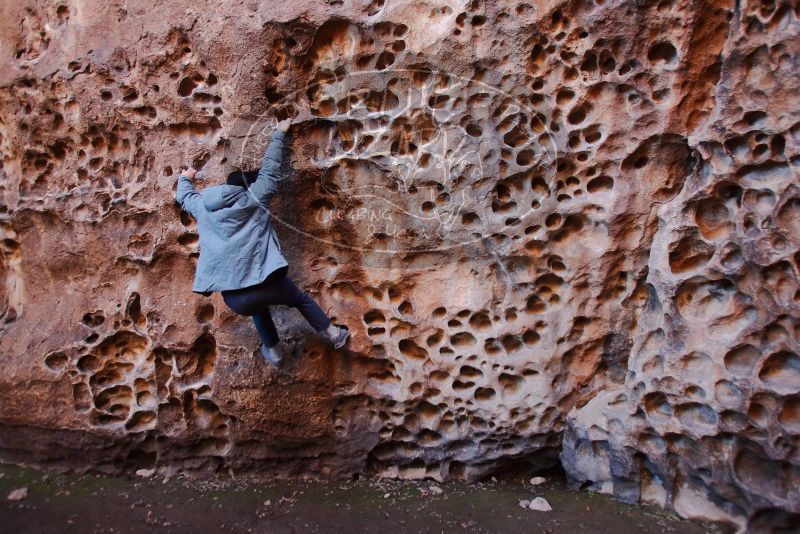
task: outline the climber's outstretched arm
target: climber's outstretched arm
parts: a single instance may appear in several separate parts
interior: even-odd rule
[[[191,179],[195,177],[195,169],[189,169],[185,171],[182,171],[179,177],[176,192],[176,199],[182,209],[192,215],[196,220],[201,200],[201,196],[194,188]]]
[[[256,182],[251,187],[251,191],[258,200],[263,204],[267,204],[277,191],[281,176],[280,170],[285,151],[287,132],[290,125],[293,119],[285,119],[277,124],[276,130],[272,134],[271,140],[264,154]]]

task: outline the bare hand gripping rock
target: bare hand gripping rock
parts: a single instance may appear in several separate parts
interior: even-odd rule
[[[225,184],[209,186],[201,192],[196,191],[192,183],[196,171],[189,169],[179,176],[175,200],[197,220],[200,243],[200,254],[196,269],[192,291],[207,295],[220,290],[227,305],[238,314],[252,317],[262,341],[262,354],[269,363],[276,367],[280,366],[284,358],[277,331],[267,306],[281,304],[297,308],[316,331],[323,332],[330,337],[337,349],[345,344],[349,335],[346,327],[334,325],[312,298],[297,287],[288,275],[288,263],[282,254],[279,240],[270,222],[269,202],[278,189],[281,178],[280,170],[285,151],[287,134],[293,119],[286,119],[278,123],[262,159],[258,173],[238,171],[230,173]]]

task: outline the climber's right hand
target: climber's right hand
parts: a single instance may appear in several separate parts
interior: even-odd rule
[[[292,124],[293,120],[291,117],[290,117],[283,120],[277,122],[276,127],[276,129],[280,131],[287,132]]]

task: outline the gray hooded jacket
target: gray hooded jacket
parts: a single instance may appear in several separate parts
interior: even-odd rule
[[[258,284],[274,271],[288,265],[282,254],[276,233],[270,223],[270,213],[267,206],[280,181],[280,167],[284,152],[286,132],[275,131],[263,157],[257,180],[247,189],[233,185],[217,185],[208,187],[199,194],[194,188],[190,179],[184,175],[179,177],[176,194],[176,198],[181,207],[196,219],[198,226],[200,251],[192,291],[205,294],[215,291],[238,289]]]

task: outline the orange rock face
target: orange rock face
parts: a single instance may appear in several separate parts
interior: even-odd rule
[[[796,2],[696,1],[461,2],[449,0],[381,2],[265,3],[10,1],[0,6],[0,354],[0,456],[7,461],[110,471],[256,472],[279,476],[378,476],[475,479],[508,462],[561,463],[571,480],[631,501],[654,502],[686,516],[724,520],[742,528],[795,527],[800,519],[800,292],[800,186],[798,182],[800,10]],[[229,170],[255,168],[276,118],[307,112],[312,116],[295,124],[281,190],[270,209],[294,278],[355,335],[346,350],[334,351],[293,310],[275,309],[278,327],[294,358],[279,374],[258,357],[258,340],[249,321],[230,312],[217,294],[208,299],[190,292],[198,246],[195,223],[173,203],[176,174],[187,164],[202,169],[198,185],[221,182]]]

